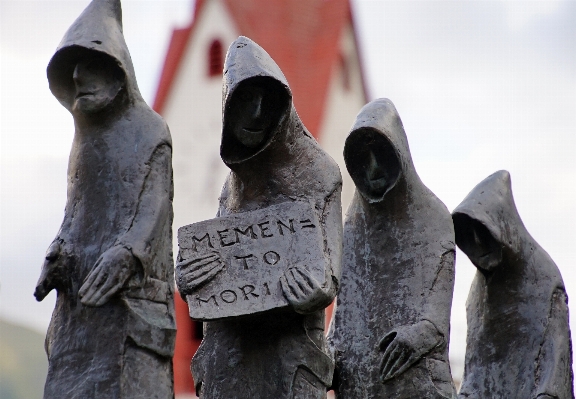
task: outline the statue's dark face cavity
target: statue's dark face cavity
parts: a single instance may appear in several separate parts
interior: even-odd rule
[[[242,83],[235,91],[230,103],[228,123],[234,136],[240,143],[249,148],[256,148],[264,144],[268,136],[278,122],[279,114],[279,94],[275,85],[268,84],[267,79],[252,78]]]
[[[94,113],[102,110],[108,106],[116,97],[122,88],[123,82],[122,75],[119,71],[119,67],[110,59],[104,56],[92,56],[81,60],[74,68],[73,78],[75,90],[72,110],[83,113]]]
[[[503,256],[502,248],[486,227],[481,223],[463,214],[455,214],[453,218],[455,227],[456,243],[469,258],[474,265],[479,268],[488,271],[492,270],[502,262]]]
[[[347,141],[345,149],[345,159],[348,170],[357,187],[364,196],[374,200],[381,199],[389,189],[393,187],[400,175],[401,171],[399,159],[394,149],[388,140],[379,133],[371,129],[366,128],[353,132]]]
[[[366,182],[371,192],[375,195],[379,196],[384,194],[386,190],[390,187],[392,180],[390,175],[392,171],[388,170],[386,167],[386,160],[383,159],[374,153],[373,149],[369,149],[369,162],[366,166]]]

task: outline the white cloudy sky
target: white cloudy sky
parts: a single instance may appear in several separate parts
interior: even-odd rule
[[[425,183],[444,201],[451,211],[479,181],[500,168],[511,171],[517,206],[529,230],[559,265],[571,298],[576,298],[576,274],[573,269],[576,210],[574,206],[576,175],[575,140],[576,128],[576,0],[509,1],[353,1],[371,99],[388,96],[397,106],[407,131],[415,164]],[[0,0],[0,124],[1,140],[0,199],[0,316],[45,331],[55,300],[54,293],[38,305],[32,295],[45,250],[59,228],[65,203],[67,158],[73,134],[72,118],[49,93],[44,69],[66,29],[87,4],[88,0]],[[151,103],[172,26],[186,24],[191,14],[191,0],[123,0],[124,28],[143,96]],[[460,365],[465,345],[465,300],[475,268],[459,252],[453,314],[451,357]],[[576,331],[576,316],[572,316],[572,330]]]

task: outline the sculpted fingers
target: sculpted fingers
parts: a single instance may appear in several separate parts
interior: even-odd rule
[[[88,295],[92,291],[91,287],[95,286],[95,281],[98,280],[98,281],[102,278],[99,275],[101,260],[100,259],[94,268],[85,279],[78,293],[80,297],[84,297]]]
[[[94,307],[96,300],[91,300],[97,293],[99,289],[104,283],[108,276],[102,265],[101,261],[90,273],[85,280],[79,291],[79,295],[81,298],[81,302],[86,305],[90,304]]]
[[[130,277],[127,274],[125,269],[122,269],[120,273],[116,274],[109,274],[102,279],[99,280],[91,296],[82,298],[82,304],[89,306],[101,306],[104,304],[123,287],[125,282]]]
[[[85,305],[92,306],[102,306],[114,295],[123,287],[123,283],[119,281],[112,282],[111,279],[107,279],[101,288],[94,295],[89,303],[84,303]]]
[[[326,306],[329,302],[327,295],[322,289],[320,285],[313,277],[308,274],[306,270],[299,267],[293,267],[286,270],[280,279],[282,288],[285,296],[288,301],[298,313],[307,313]]]
[[[379,345],[379,349],[382,351],[385,351],[389,345],[393,342],[395,337],[396,337],[397,333],[398,332],[394,331],[389,333],[380,341]]]
[[[222,262],[218,262],[215,266],[208,269],[195,279],[195,285],[196,287],[204,283],[205,282],[210,280],[215,277],[218,273],[224,269],[224,263]]]
[[[389,363],[384,371],[383,376],[383,381],[387,381],[395,377],[400,374],[404,370],[405,370],[404,366],[409,363],[410,354],[405,348],[401,348],[399,352],[394,361]]]
[[[216,276],[220,271],[224,269],[225,264],[224,263],[217,254],[211,254],[204,257],[178,262],[176,266],[178,288],[183,293],[188,293]]]
[[[303,292],[308,293],[312,293],[321,289],[321,288],[317,281],[297,267],[291,269],[296,282],[301,287]]]
[[[105,278],[100,280],[98,285],[92,287],[91,295],[83,297],[81,301],[84,305],[91,306],[100,306],[105,303],[110,296],[118,290],[118,286],[117,282],[114,282],[112,278]]]
[[[219,254],[214,253],[203,257],[190,259],[178,262],[177,261],[176,268],[182,273],[188,273],[193,272],[200,269],[206,265],[220,260]]]
[[[299,284],[296,282],[294,273],[292,269],[288,269],[280,278],[281,285],[284,293],[287,299],[292,305],[296,306],[302,302],[305,296],[304,292]]]
[[[87,306],[100,306],[106,303],[110,298],[121,290],[135,271],[135,265],[136,261],[130,251],[122,247],[112,247],[103,254],[92,271],[87,277],[79,291],[79,295],[83,304]]]
[[[415,362],[414,355],[411,351],[405,351],[403,355],[391,369],[389,379],[395,378],[397,376],[403,373]]]
[[[332,277],[327,275],[326,286],[324,286],[320,283],[310,274],[306,272],[306,270],[300,267],[295,267],[295,272],[299,276],[298,280],[302,285],[306,287],[308,298],[309,296],[310,306],[318,308],[323,308],[329,305],[336,295],[336,287],[332,284]]]
[[[302,273],[295,268],[290,268],[292,269],[288,269],[287,280],[296,293],[298,297],[303,301],[307,296],[311,294],[312,287],[306,284],[306,283],[302,278]]]
[[[392,365],[396,362],[398,357],[401,353],[401,349],[397,342],[393,341],[387,348],[383,356],[381,364],[381,377],[384,382],[388,374]]]
[[[415,340],[414,331],[414,325],[404,327],[400,327],[394,331],[386,335],[379,344],[380,350],[384,350],[381,366],[381,380],[385,382],[403,373],[413,364],[419,359],[422,353],[418,350],[419,346],[419,341]]]
[[[186,277],[187,280],[192,281],[196,280],[208,274],[215,269],[219,269],[223,268],[223,262],[218,258],[211,260],[207,262],[203,262],[199,264],[195,265],[195,267],[188,270],[183,270],[180,274]]]
[[[284,295],[290,304],[295,304],[298,300],[296,294],[293,290],[293,288],[289,285],[285,276],[286,275],[281,275],[280,278],[281,287],[283,291]]]

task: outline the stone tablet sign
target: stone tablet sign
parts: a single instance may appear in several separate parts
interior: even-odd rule
[[[178,234],[180,267],[195,270],[211,268],[210,263],[216,267],[223,262],[224,268],[214,278],[198,288],[186,298],[192,319],[207,321],[262,312],[267,310],[288,306],[288,302],[283,295],[279,279],[287,268],[297,265],[306,268],[317,281],[324,281],[325,265],[326,261],[323,250],[323,237],[317,216],[311,204],[307,202],[288,202],[262,209],[213,219],[185,226],[179,229]]]

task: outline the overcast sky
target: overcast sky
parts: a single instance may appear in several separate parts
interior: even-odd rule
[[[517,207],[529,231],[554,259],[561,270],[571,298],[576,298],[576,274],[573,270],[574,249],[576,160],[574,155],[576,127],[576,1],[353,1],[370,98],[388,97],[396,104],[407,132],[415,165],[424,182],[442,199],[451,211],[480,180],[500,169],[510,170]],[[44,69],[66,30],[89,2],[85,0],[53,1],[0,0],[0,127],[1,133],[0,316],[44,332],[56,299],[54,292],[41,303],[36,303],[32,295],[46,248],[54,237],[61,223],[66,196],[66,166],[74,128],[70,114],[50,95]],[[191,0],[155,1],[123,0],[124,30],[143,97],[151,104],[172,27],[186,25],[191,15]],[[465,346],[465,301],[475,269],[462,252],[458,253],[452,328],[451,357],[461,365]],[[576,315],[572,314],[572,331],[576,330]]]

